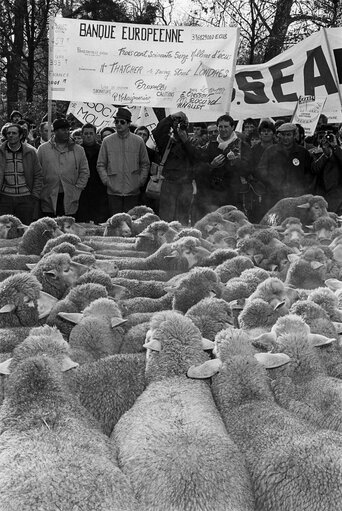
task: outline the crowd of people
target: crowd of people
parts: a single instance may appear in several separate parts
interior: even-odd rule
[[[227,114],[219,116],[216,123],[198,123],[193,125],[191,134],[187,117],[183,111],[164,117],[151,132],[147,127],[133,125],[130,110],[120,107],[116,113],[113,125],[98,131],[94,125],[86,124],[72,131],[69,121],[64,117],[53,120],[51,137],[48,121],[43,121],[34,134],[31,125],[18,111],[12,112],[9,120],[1,129],[2,141],[0,148],[0,214],[14,214],[26,225],[43,216],[74,216],[77,221],[102,223],[115,213],[126,212],[138,204],[147,204],[165,221],[179,220],[183,225],[193,224],[207,213],[225,204],[231,204],[244,211],[251,222],[257,222],[279,199],[311,193],[321,195],[327,200],[330,211],[342,214],[342,126],[329,125],[326,118],[321,115],[314,137],[306,138],[303,126],[280,119],[275,122],[270,119],[245,119],[239,132],[233,118]],[[149,198],[146,194],[146,186],[151,172],[151,163],[159,163],[164,160],[161,190],[159,200]]]

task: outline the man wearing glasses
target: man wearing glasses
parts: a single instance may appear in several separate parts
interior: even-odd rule
[[[38,209],[40,194],[43,183],[43,179],[41,167],[38,159],[36,149],[29,145],[22,142],[24,134],[23,129],[19,124],[10,124],[5,131],[6,141],[1,144],[0,149],[0,215],[7,214],[11,214],[19,218],[24,224],[28,225],[38,217]]]
[[[130,132],[131,114],[129,110],[120,107],[117,111],[115,118],[116,133],[108,136],[103,140],[99,154],[97,165],[97,170],[102,181],[107,189],[109,212],[110,216],[120,212],[127,212],[132,208],[139,204],[140,189],[144,184],[148,178],[149,168],[150,164],[145,144],[141,137]]]

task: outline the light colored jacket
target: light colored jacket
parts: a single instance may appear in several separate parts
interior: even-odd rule
[[[65,214],[76,214],[78,207],[79,199],[82,191],[86,185],[90,174],[87,160],[84,149],[79,145],[70,140],[67,150],[62,152],[57,149],[53,135],[50,140],[39,146],[37,155],[43,170],[43,188],[41,194],[41,209],[43,213],[56,213],[58,194],[61,186],[64,193],[64,206]]]
[[[106,137],[102,143],[97,162],[97,170],[103,183],[107,188],[108,195],[136,195],[140,193],[140,188],[146,181],[148,177],[149,169],[150,164],[146,147],[142,138],[129,132],[126,137],[122,138],[115,133]]]

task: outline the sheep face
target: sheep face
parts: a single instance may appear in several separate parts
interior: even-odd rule
[[[132,233],[131,229],[127,222],[123,221],[119,223],[119,225],[112,226],[108,223],[105,229],[104,236],[108,237],[109,236],[129,237],[133,234]]]

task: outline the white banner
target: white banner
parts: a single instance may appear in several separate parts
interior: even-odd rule
[[[320,116],[323,110],[326,98],[316,98],[312,96],[300,96],[294,113],[291,122],[296,124],[300,124],[304,129],[305,133],[305,137],[313,136]]]
[[[67,114],[72,114],[83,124],[89,123],[94,125],[98,130],[108,126],[114,126],[114,119],[117,109],[116,105],[110,105],[99,103],[70,102],[68,109]],[[157,125],[158,120],[152,108],[140,107],[126,107],[132,112],[132,123],[138,125],[136,126],[142,125],[146,126],[150,131]]]
[[[328,118],[330,122],[342,122],[341,96],[342,92],[342,28],[337,28],[320,30],[266,63],[262,64],[237,66],[236,71],[233,97],[230,112],[234,119],[287,116],[292,115],[296,106],[299,96],[313,96],[327,98],[323,111]]]
[[[51,99],[108,104],[121,104],[139,106],[166,107],[178,110],[206,110],[225,111],[229,110],[233,81],[238,40],[238,28],[224,28],[142,25],[128,24],[61,18],[51,18],[50,23],[50,38],[52,42],[49,63],[49,85]]]

